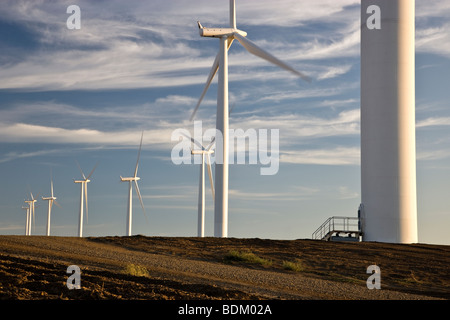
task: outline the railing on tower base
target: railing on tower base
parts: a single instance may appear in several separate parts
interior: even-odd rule
[[[317,239],[330,241],[360,241],[360,237],[362,236],[360,218],[356,217],[345,217],[335,216],[327,219],[312,235],[312,239]]]

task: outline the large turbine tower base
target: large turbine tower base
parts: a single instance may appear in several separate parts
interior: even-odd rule
[[[416,172],[415,137],[415,64],[414,30],[415,0],[362,0],[361,5],[361,187],[363,240],[398,243],[414,243],[418,242],[417,227]]]

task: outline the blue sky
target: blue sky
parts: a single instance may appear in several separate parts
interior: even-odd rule
[[[193,132],[193,123],[189,121],[219,47],[219,40],[199,37],[196,21],[200,20],[205,27],[228,25],[228,1],[218,0],[122,1],[1,1],[0,7],[0,172],[2,183],[0,198],[0,234],[24,234],[25,212],[21,208],[30,191],[35,195],[48,196],[52,171],[56,198],[62,207],[53,207],[51,235],[76,236],[78,226],[79,186],[72,181],[81,177],[76,160],[87,174],[99,163],[88,186],[89,217],[83,232],[85,236],[125,235],[127,184],[119,182],[119,177],[133,174],[142,130],[144,139],[138,175],[148,220],[144,218],[138,199],[134,198],[133,233],[151,236],[196,236],[197,230],[198,164],[174,165],[171,160],[171,150],[176,144],[171,138],[172,131],[182,128]],[[261,164],[235,164],[230,166],[229,217],[229,236],[286,239],[308,238],[329,216],[356,216],[360,200],[360,126],[359,115],[360,79],[360,6],[357,0],[319,0],[237,1],[237,26],[248,33],[247,37],[277,57],[313,78],[310,84],[248,53],[236,40],[229,51],[229,74],[230,104],[235,104],[230,120],[230,128],[280,129],[280,168],[276,175],[260,175]],[[450,4],[447,0],[416,0],[416,118],[419,242],[450,244],[450,95],[448,76],[450,68]],[[204,130],[215,127],[216,78],[196,115]],[[66,25],[68,5],[77,4],[81,10],[81,30],[69,30]],[[33,234],[45,234],[47,203],[39,199]],[[213,235],[213,202],[208,188],[206,195],[206,236]]]

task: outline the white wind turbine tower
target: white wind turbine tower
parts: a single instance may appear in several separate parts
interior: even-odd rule
[[[27,202],[29,206],[27,221],[27,235],[31,235],[32,224],[33,225],[34,225],[35,217],[35,202],[38,200],[34,199],[34,198],[32,193],[30,191],[31,200],[25,200],[26,204]]]
[[[28,232],[28,227],[30,218],[29,216],[30,212],[30,208],[29,206],[23,207],[22,205],[22,209],[25,210],[26,210],[26,220],[25,235],[29,235]]]
[[[198,21],[199,32],[202,37],[209,37],[220,38],[220,50],[216,57],[207,79],[205,87],[195,108],[191,117],[192,120],[212,81],[219,69],[216,124],[216,128],[222,135],[222,141],[219,141],[216,149],[215,211],[214,236],[219,237],[228,237],[228,145],[229,134],[228,130],[229,120],[228,85],[228,49],[236,38],[247,51],[276,65],[295,74],[308,82],[310,78],[299,72],[257,46],[252,42],[245,38],[247,33],[236,28],[236,19],[235,0],[230,0],[230,27],[222,28],[205,28]]]
[[[372,241],[402,243],[418,243],[416,162],[415,101],[415,0],[361,0],[361,7],[361,208],[363,241]]]
[[[79,229],[78,236],[82,238],[83,226],[83,207],[84,209],[83,200],[83,195],[85,198],[86,212],[86,216],[88,220],[88,210],[87,185],[90,181],[89,179],[93,173],[97,165],[95,166],[87,177],[84,174],[80,166],[77,161],[77,164],[84,179],[80,180],[74,180],[74,183],[78,183],[81,185],[80,200],[79,222]]]
[[[142,132],[140,145],[135,169],[133,177],[128,177],[122,178],[124,177],[120,176],[121,182],[124,182],[129,181],[128,200],[127,215],[126,230],[126,234],[127,236],[131,236],[132,226],[132,187],[133,181],[135,186],[136,192],[139,198],[141,206],[145,217],[145,210],[144,206],[137,181],[141,179],[137,175],[137,174],[139,162],[141,150],[143,137],[143,132]]]
[[[206,155],[206,160],[211,189],[213,201],[215,197],[214,192],[214,184],[212,174],[211,162],[210,155],[215,152],[212,148],[215,142],[215,138],[205,147],[198,141],[193,138],[186,135],[189,139],[201,149],[191,149],[191,154],[196,155],[201,155],[202,159],[200,170],[199,183],[198,209],[198,237],[204,237],[205,215],[205,157]]]
[[[51,178],[51,196],[49,197],[42,197],[42,200],[47,201],[48,201],[48,207],[47,226],[46,235],[49,236],[50,234],[50,228],[51,212],[53,204],[54,203],[59,206],[60,206],[56,200],[57,199],[54,195],[53,188],[53,182]]]

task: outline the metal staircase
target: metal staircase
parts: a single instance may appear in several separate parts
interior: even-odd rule
[[[312,235],[312,239],[317,239],[329,241],[360,241],[360,237],[362,236],[360,218],[356,217],[345,217],[335,216],[327,219]]]

